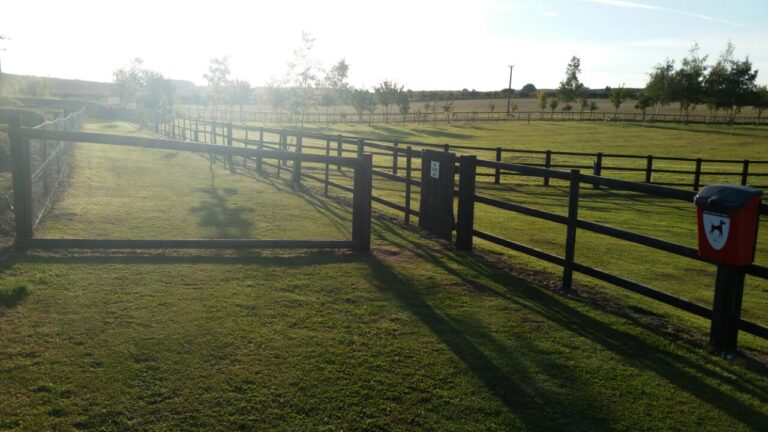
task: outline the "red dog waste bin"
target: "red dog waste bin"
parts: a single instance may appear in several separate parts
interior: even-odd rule
[[[700,257],[721,264],[726,264],[736,266],[744,266],[753,263],[755,253],[759,218],[759,212],[762,190],[752,187],[736,185],[711,185],[703,188],[696,196],[694,200],[697,207],[698,227],[698,253]]]

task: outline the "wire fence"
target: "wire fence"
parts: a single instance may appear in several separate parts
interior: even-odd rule
[[[34,228],[38,225],[55,199],[57,190],[71,168],[74,143],[66,141],[32,139],[29,143],[29,167],[31,179],[31,193],[32,199],[31,218]],[[13,216],[15,188],[10,182],[4,182],[1,192],[2,198],[0,205],[0,237],[11,237],[15,231],[15,220]],[[75,131],[80,129],[86,118],[86,112],[84,108],[66,116],[42,123],[33,128],[38,129],[66,131]],[[12,164],[19,155],[15,155],[11,152]]]

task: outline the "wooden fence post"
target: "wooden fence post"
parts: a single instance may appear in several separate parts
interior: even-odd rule
[[[593,175],[599,177],[600,177],[602,173],[603,153],[599,151],[596,155],[596,159],[593,166]],[[601,187],[597,184],[593,184],[593,189],[598,189]]]
[[[575,259],[576,236],[576,232],[578,220],[579,193],[580,181],[580,170],[571,170],[569,194],[569,205],[565,249],[565,260],[563,270],[562,290],[570,290],[572,287],[573,267]]]
[[[500,184],[501,173],[501,169],[498,167],[495,168],[494,177],[494,184]],[[495,161],[497,162],[501,162],[502,158],[502,151],[501,147],[497,147],[495,151]]]
[[[750,163],[749,160],[743,160],[743,165],[741,177],[741,184],[746,186],[748,183],[749,167]]]
[[[233,131],[232,124],[228,123],[227,127],[226,144],[227,147],[233,147]],[[234,173],[235,171],[232,155],[228,154],[226,158],[226,161],[230,171]]]
[[[302,164],[301,160],[297,159],[293,162],[292,181],[292,185],[297,186],[301,184],[301,174]],[[302,136],[299,132],[296,137],[295,153],[300,156],[302,152]]]
[[[472,251],[473,235],[474,211],[474,202],[476,175],[476,156],[472,155],[459,157],[459,176],[458,209],[456,232],[456,244],[458,250],[468,251]]]
[[[398,174],[399,152],[398,154],[399,147],[399,143],[395,140],[393,144],[392,161],[392,172],[393,176]]]
[[[697,158],[695,166],[694,178],[693,185],[693,189],[694,191],[698,191],[700,187],[701,172],[702,166],[702,160],[701,158]]]
[[[648,155],[646,161],[645,182],[646,183],[652,183],[653,163],[653,155]]]
[[[195,119],[195,123],[194,140],[195,142],[199,142],[199,123],[197,119]]]
[[[446,143],[445,145],[444,143],[443,150],[445,152],[449,152],[450,150],[450,145]]]
[[[412,147],[408,146],[406,150],[406,166],[405,201],[405,209],[404,222],[406,225],[410,224],[411,202],[411,190],[412,168]]]
[[[285,151],[289,151],[289,134],[284,130],[282,131],[283,135],[283,139],[280,148],[280,150]],[[287,166],[288,165],[288,161],[286,160],[282,160],[282,164],[283,166]]]
[[[353,212],[352,229],[353,241],[356,242],[355,250],[359,252],[370,253],[371,229],[371,207],[372,185],[372,154],[363,154],[357,160],[355,164],[353,199]]]
[[[248,133],[248,129],[246,126],[244,130],[245,134],[243,142],[246,149],[249,145]],[[247,163],[248,157],[244,156],[243,159],[243,168],[247,170]],[[241,115],[242,117],[242,113],[241,111]]]
[[[365,148],[365,144],[363,139],[358,139],[357,146],[357,156],[358,158],[362,157]]]
[[[259,135],[259,141],[258,148],[259,150],[263,150],[264,146],[264,128],[260,126]],[[256,161],[256,168],[257,172],[261,173],[263,169],[262,162],[262,158],[261,156],[257,156]]]
[[[552,154],[551,150],[546,150],[545,157],[545,162],[544,166],[546,169],[550,169],[551,165]],[[549,186],[550,182],[550,178],[547,174],[546,176],[545,174],[543,182],[544,186]]]
[[[283,150],[283,143],[286,139],[285,131],[281,129],[280,134],[278,140],[278,148],[279,150]],[[277,161],[277,177],[280,178],[281,171],[281,167],[283,162],[280,158]]]
[[[338,136],[337,143],[337,156],[342,158],[343,154],[343,137],[340,133]],[[337,171],[341,171],[343,169],[342,168],[341,164],[337,164]]]
[[[32,201],[32,181],[30,148],[29,141],[20,137],[21,120],[19,116],[10,119],[8,132],[10,143],[14,200],[15,234],[15,248],[20,251],[26,249],[26,241],[33,236],[34,221]]]
[[[329,189],[329,164],[327,160],[326,160],[324,168],[324,196],[328,197]],[[331,141],[330,138],[327,138],[326,141],[325,155],[330,156]]]
[[[737,341],[742,304],[745,275],[744,268],[723,264],[719,264],[717,268],[715,293],[713,304],[709,343],[717,352],[728,356],[736,353]]]

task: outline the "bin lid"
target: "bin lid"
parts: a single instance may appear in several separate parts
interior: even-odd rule
[[[737,185],[722,184],[718,185],[710,185],[701,189],[694,199],[694,203],[699,207],[709,210],[720,212],[731,212],[739,210],[753,198],[762,196],[763,192],[761,189],[747,186]]]

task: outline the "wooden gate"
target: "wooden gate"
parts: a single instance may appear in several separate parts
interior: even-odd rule
[[[450,241],[455,224],[453,209],[453,199],[456,156],[452,153],[443,151],[423,150],[422,158],[420,208],[419,226],[443,239]]]

